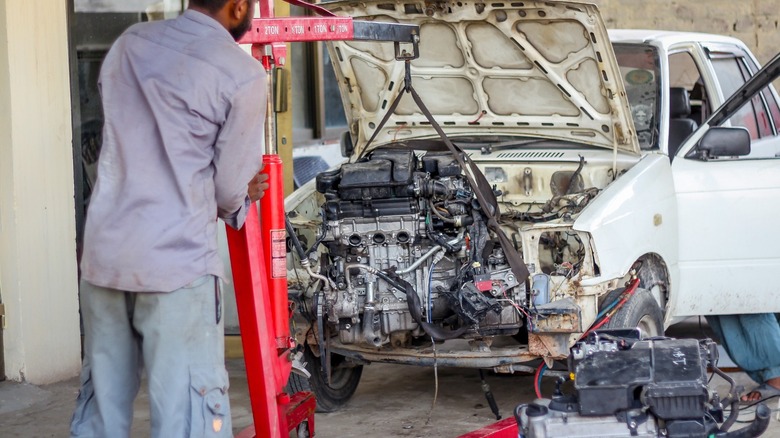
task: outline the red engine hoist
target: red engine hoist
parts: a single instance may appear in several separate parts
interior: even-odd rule
[[[252,55],[260,61],[268,73],[268,106],[265,129],[264,172],[269,175],[269,187],[261,201],[263,217],[259,217],[255,204],[250,206],[244,227],[237,231],[227,227],[227,234],[254,425],[240,432],[239,438],[262,437],[272,438],[285,436],[305,422],[309,436],[314,436],[314,419],[315,401],[311,392],[300,392],[289,396],[284,390],[292,368],[295,340],[290,336],[289,323],[291,308],[287,295],[286,240],[282,164],[276,150],[272,68],[276,66],[283,66],[287,57],[285,42],[305,42],[335,40],[369,40],[394,42],[397,57],[401,56],[400,43],[413,43],[415,53],[419,39],[419,27],[415,25],[358,21],[348,17],[338,17],[321,7],[297,0],[284,0],[289,3],[315,11],[320,17],[274,17],[273,0],[260,0],[260,18],[254,19],[252,27],[240,43],[252,45]]]

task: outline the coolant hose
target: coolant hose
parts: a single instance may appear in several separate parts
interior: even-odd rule
[[[427,220],[426,229],[428,237],[438,245],[444,248],[447,252],[454,253],[459,251],[461,247],[460,243],[453,244],[447,241],[446,237],[440,233],[433,230],[432,225],[429,220],[428,222]]]
[[[726,420],[722,424],[720,428],[723,432],[727,432],[737,419],[739,412],[740,403],[735,380],[716,366],[712,365],[713,372],[718,375],[730,384],[729,395],[727,398],[730,402],[730,413]]]
[[[306,254],[290,221],[289,217],[285,216],[285,227],[288,235],[300,260],[306,260]]]
[[[748,426],[741,429],[729,432],[723,432],[713,435],[717,438],[751,438],[758,437],[766,431],[770,420],[771,410],[763,403],[761,403],[756,406],[755,419]]]
[[[411,284],[394,274],[389,274],[382,271],[377,271],[376,275],[396,288],[405,292],[407,299],[408,307],[413,318],[423,329],[427,334],[436,340],[444,340],[457,338],[467,331],[468,327],[462,327],[456,330],[446,330],[426,322],[422,317],[421,309],[422,305],[419,297]]]

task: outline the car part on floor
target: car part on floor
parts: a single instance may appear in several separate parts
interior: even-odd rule
[[[716,344],[710,340],[655,338],[642,339],[625,331],[595,331],[573,347],[569,359],[569,370],[574,376],[575,393],[564,395],[558,387],[552,399],[541,399],[529,404],[520,405],[514,410],[520,436],[527,438],[541,438],[565,436],[590,437],[758,437],[767,429],[770,410],[763,404],[756,409],[756,419],[744,429],[729,431],[736,419],[739,409],[739,397],[733,379],[716,367],[718,354]],[[707,367],[730,383],[729,395],[722,399],[708,387]]]

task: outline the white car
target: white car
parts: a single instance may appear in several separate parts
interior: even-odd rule
[[[648,335],[662,334],[666,326],[687,315],[780,311],[773,280],[780,267],[780,238],[772,229],[780,208],[780,114],[776,92],[769,86],[735,115],[721,116],[718,129],[705,124],[709,114],[758,69],[755,59],[740,40],[710,35],[648,31],[606,31],[596,6],[574,2],[424,3],[371,0],[322,4],[335,13],[361,19],[420,24],[419,57],[408,62],[411,85],[431,117],[405,91],[406,62],[397,60],[392,44],[365,42],[336,42],[329,46],[351,130],[341,144],[350,161],[300,188],[286,200],[288,218],[304,249],[288,256],[288,279],[292,299],[298,303],[294,329],[312,373],[309,383],[317,395],[320,410],[332,411],[352,396],[364,365],[373,362],[488,368],[501,372],[531,369],[523,362],[566,358],[570,346],[592,327],[639,327]]]

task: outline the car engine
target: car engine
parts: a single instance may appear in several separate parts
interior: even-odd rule
[[[320,305],[329,322],[337,325],[340,342],[347,344],[361,343],[372,347],[407,345],[418,337],[441,340],[459,337],[472,338],[517,334],[523,325],[523,303],[527,300],[526,285],[515,278],[502,248],[488,230],[487,217],[475,200],[474,192],[451,153],[427,152],[419,158],[411,148],[375,149],[366,157],[317,176],[316,188],[324,197],[322,229],[317,241],[328,249],[320,270],[330,286],[323,288]]]
[[[572,347],[568,369],[574,377],[574,394],[563,394],[559,385],[552,399],[539,399],[530,404],[520,405],[514,410],[520,438],[577,437],[586,438],[621,437],[759,437],[768,427],[770,410],[764,403],[757,406],[755,420],[742,429],[729,431],[739,415],[739,396],[734,379],[717,368],[718,350],[713,340],[659,338],[641,339],[637,330],[608,330],[592,332],[589,336]],[[708,385],[708,367],[730,384],[729,395],[722,399]],[[728,418],[723,417],[728,409]]]

